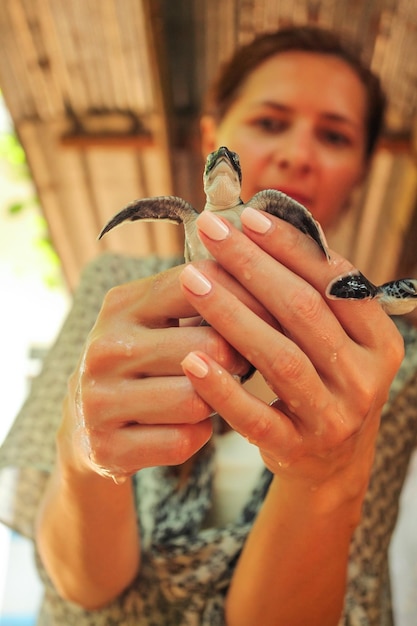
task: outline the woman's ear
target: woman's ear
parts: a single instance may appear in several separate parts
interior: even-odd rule
[[[216,135],[217,129],[217,125],[213,117],[209,115],[205,115],[200,118],[200,123],[201,145],[203,157],[205,159],[209,153],[213,152],[217,147]]]

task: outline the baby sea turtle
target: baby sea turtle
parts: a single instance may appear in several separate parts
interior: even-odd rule
[[[207,156],[203,179],[206,202],[203,210],[218,212],[235,226],[240,228],[240,214],[246,206],[265,211],[290,223],[314,239],[324,254],[328,259],[326,244],[320,227],[306,208],[282,192],[275,190],[265,190],[257,193],[245,204],[240,197],[242,175],[238,154],[222,147]],[[101,231],[99,238],[116,226],[127,220],[133,221],[140,220],[152,221],[165,220],[179,224],[183,222],[185,233],[185,260],[190,261],[212,257],[202,244],[197,233],[196,220],[199,214],[192,205],[181,198],[173,196],[162,196],[135,200],[114,216]]]
[[[321,228],[307,209],[293,199],[279,191],[271,189],[258,192],[245,204],[240,197],[242,175],[238,155],[224,146],[208,155],[203,178],[206,203],[203,210],[219,212],[236,227],[240,227],[240,214],[247,205],[274,215],[290,223],[315,241],[328,260],[329,256]],[[161,196],[135,200],[124,208],[109,221],[100,233],[99,238],[116,226],[127,220],[133,221],[140,220],[150,221],[165,220],[184,225],[185,235],[185,248],[184,255],[186,261],[210,258],[210,254],[202,244],[197,233],[196,220],[199,214],[192,205],[181,198],[173,196]],[[402,279],[375,286],[361,272],[353,272],[335,279],[329,284],[326,293],[329,298],[338,299],[364,299],[377,298],[385,311],[390,315],[398,315],[410,312],[417,307],[417,279]]]

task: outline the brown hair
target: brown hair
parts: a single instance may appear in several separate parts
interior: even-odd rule
[[[220,122],[239,95],[239,90],[249,75],[263,62],[274,55],[290,51],[301,51],[336,56],[348,64],[358,76],[364,86],[367,97],[367,117],[365,121],[367,133],[366,154],[367,159],[372,155],[379,135],[382,129],[386,104],[386,100],[378,77],[362,63],[358,51],[334,33],[315,26],[296,26],[286,28],[270,33],[263,33],[248,44],[238,49],[227,63],[222,66],[218,75],[208,91],[204,106],[204,112],[215,117]]]

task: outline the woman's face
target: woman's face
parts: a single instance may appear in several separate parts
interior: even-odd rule
[[[283,191],[307,207],[324,228],[331,225],[345,206],[353,189],[361,180],[365,171],[365,144],[366,91],[359,78],[347,64],[336,57],[295,51],[278,54],[265,61],[247,78],[234,102],[217,127],[212,118],[202,118],[203,150],[207,153],[223,145],[239,154],[243,176],[241,198],[246,202],[258,191],[271,188]]]

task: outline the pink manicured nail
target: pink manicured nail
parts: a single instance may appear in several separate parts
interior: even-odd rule
[[[200,296],[205,295],[209,293],[212,287],[211,282],[192,265],[190,264],[185,267],[180,276],[182,284],[193,293]]]
[[[187,371],[198,378],[204,378],[208,374],[209,370],[207,363],[197,355],[191,352],[185,357],[181,363],[182,367]]]
[[[204,233],[209,238],[216,241],[221,241],[225,239],[229,235],[230,231],[227,225],[221,220],[212,212],[208,210],[204,210],[200,215],[197,220],[197,224],[200,231]]]
[[[257,210],[251,207],[246,207],[243,211],[241,215],[241,220],[244,225],[251,230],[259,234],[265,234],[270,228],[272,224],[271,220],[264,214]]]

